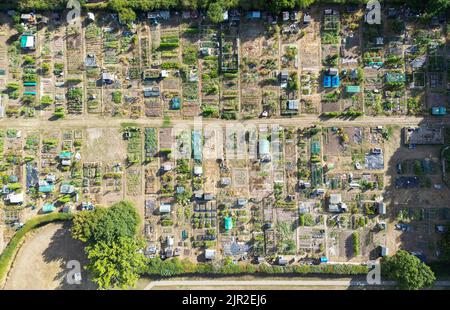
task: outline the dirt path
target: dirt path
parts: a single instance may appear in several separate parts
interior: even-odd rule
[[[95,289],[95,285],[87,279],[87,273],[82,269],[86,262],[81,242],[73,240],[65,224],[49,224],[30,233],[18,253],[11,269],[4,289],[8,289],[13,290],[17,289],[24,290],[45,289],[49,290],[58,289]],[[79,285],[69,285],[66,281],[66,274],[72,269],[66,268],[66,263],[71,260],[78,260],[81,264],[83,282]]]

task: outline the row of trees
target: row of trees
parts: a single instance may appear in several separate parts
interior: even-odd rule
[[[78,0],[82,5],[86,5],[90,8],[107,9],[117,12],[121,21],[128,23],[136,20],[136,11],[148,11],[158,9],[202,9],[207,10],[207,14],[210,20],[215,23],[220,23],[223,19],[223,10],[231,8],[256,9],[279,13],[283,10],[290,10],[295,8],[302,9],[306,8],[314,4],[365,4],[369,0],[266,0],[201,0],[108,0],[98,3],[88,3],[84,0]],[[18,8],[22,10],[50,10],[65,9],[67,5],[67,0],[7,0],[1,4],[0,8]],[[431,14],[436,14],[441,13],[450,8],[450,1],[446,0],[385,0],[384,3],[389,4],[401,4],[406,3],[411,7],[424,10]]]
[[[158,257],[149,260],[146,269],[146,274],[150,276],[159,276],[166,277],[182,275],[186,274],[191,275],[195,274],[202,275],[231,275],[254,274],[276,275],[279,274],[291,274],[304,275],[308,274],[361,275],[367,274],[368,270],[367,266],[359,265],[335,265],[331,264],[313,265],[296,265],[282,266],[262,264],[258,265],[247,263],[240,263],[236,264],[230,261],[226,261],[222,264],[218,263],[194,263],[188,259],[181,260],[177,258],[162,260]]]
[[[210,9],[215,12],[220,5],[223,8],[233,8],[254,9],[267,10],[273,12],[279,12],[286,9],[305,8],[313,4],[365,4],[369,0],[266,0],[201,0],[105,0],[99,6],[104,7],[106,3],[109,8],[118,12],[125,8],[132,10],[147,11],[157,9],[176,9],[180,8],[191,9]],[[18,7],[21,9],[50,10],[61,9],[65,8],[67,4],[67,0],[7,0],[2,2],[3,6]],[[445,9],[450,8],[450,2],[447,0],[386,0],[380,2],[387,4],[407,4],[411,7],[425,10],[431,13],[443,13]],[[86,0],[78,0],[82,5],[86,5]]]
[[[137,230],[140,222],[140,219],[132,203],[126,202],[120,202],[108,208],[97,208],[92,211],[81,211],[74,216],[72,230],[72,237],[86,243],[85,251],[89,260],[87,267],[93,281],[97,284],[100,289],[121,288],[126,288],[133,287],[141,274],[145,269],[147,261],[143,253],[145,243],[140,239],[136,237]]]

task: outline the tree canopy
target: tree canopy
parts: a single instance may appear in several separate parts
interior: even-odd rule
[[[105,6],[119,14],[124,22],[128,22],[135,19],[135,11],[147,11],[157,9],[207,9],[209,11],[217,13],[218,4],[225,8],[241,8],[245,10],[253,9],[264,10],[274,13],[278,13],[284,10],[288,10],[296,8],[303,9],[320,1],[316,0],[246,0],[144,0],[104,0],[105,5],[99,6],[104,8]],[[22,10],[58,10],[65,9],[67,4],[67,0],[6,0],[1,3],[4,7],[13,8],[18,8]],[[391,0],[384,3],[398,4],[407,3],[409,7],[425,11],[427,13],[433,15],[439,14],[450,8],[450,1],[446,0]],[[320,3],[339,4],[365,4],[369,0],[321,0]],[[78,0],[83,5],[87,4],[85,0]],[[218,17],[218,14],[213,15]]]
[[[93,233],[95,229],[100,218],[102,218],[106,213],[108,209],[102,208],[97,208],[92,211],[85,210],[75,214],[71,230],[73,238],[84,242],[93,241]]]
[[[387,277],[397,281],[399,288],[403,289],[416,290],[424,288],[431,287],[436,279],[434,274],[430,267],[423,263],[415,256],[403,250],[399,250],[394,256],[383,258],[381,268],[383,274]]]
[[[110,242],[114,241],[121,237],[134,237],[139,223],[139,216],[131,203],[123,201],[113,205],[109,208],[97,208],[92,211],[82,211],[76,214],[73,221],[72,234],[74,238],[86,242],[100,242],[98,241]]]
[[[100,289],[119,288],[127,288],[133,286],[139,277],[145,266],[147,261],[142,252],[145,244],[140,240],[136,239],[136,234],[140,219],[134,207],[130,202],[123,201],[113,205],[109,208],[96,208],[92,211],[83,211],[76,213],[73,220],[72,233],[73,238],[80,240],[88,244],[85,249],[89,262],[87,268],[91,273],[93,281],[98,284]]]
[[[86,247],[86,253],[90,262],[87,266],[87,270],[91,273],[92,279],[101,289],[119,288],[124,289],[133,287],[146,266],[146,259],[142,252],[144,245],[143,241],[128,237],[121,237],[111,242],[100,241]]]
[[[223,18],[223,13],[222,4],[218,2],[217,2],[210,4],[207,13],[208,18],[214,23],[219,23],[223,21],[224,17]]]

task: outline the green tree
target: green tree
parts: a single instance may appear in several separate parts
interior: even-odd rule
[[[86,242],[98,242],[102,241],[107,242],[111,242],[116,240],[121,237],[129,237],[131,238],[135,236],[139,222],[139,217],[133,205],[129,202],[122,201],[113,205],[109,208],[96,208],[92,211],[82,211],[76,214],[73,221],[72,234],[73,238]]]
[[[415,256],[403,250],[399,250],[394,256],[382,258],[381,270],[385,276],[394,280],[397,281],[399,288],[403,289],[416,290],[424,288],[431,287],[436,279],[434,274],[430,267],[423,263]]]
[[[268,5],[269,12],[270,11],[274,13],[278,13],[285,9],[289,10],[294,8],[296,4],[296,0],[270,0],[267,5]]]
[[[139,216],[132,203],[123,201],[112,205],[103,216],[97,222],[93,232],[93,237],[95,241],[102,241],[111,242],[121,237],[129,237],[131,238],[135,236],[139,222]]]
[[[93,234],[94,230],[97,225],[98,221],[104,216],[108,209],[98,207],[91,211],[86,210],[76,213],[73,219],[73,224],[71,230],[73,238],[79,240],[83,242],[87,242],[93,239]]]
[[[118,13],[119,18],[121,22],[126,23],[130,23],[136,20],[136,13],[130,8],[121,8]]]
[[[146,266],[147,261],[142,252],[145,245],[143,241],[128,237],[120,237],[116,240],[111,242],[100,241],[85,248],[89,263],[86,269],[91,273],[92,279],[101,289],[119,288],[126,289],[135,286],[136,282]]]
[[[297,1],[297,6],[301,8],[305,8],[310,6],[315,2],[317,1],[315,0],[297,0],[296,3]]]
[[[219,2],[215,2],[210,4],[207,11],[207,15],[211,22],[216,23],[216,24],[221,22],[225,19],[223,17],[223,13],[222,4]]]

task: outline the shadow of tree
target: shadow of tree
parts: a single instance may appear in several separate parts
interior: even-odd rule
[[[48,246],[43,253],[44,262],[49,263],[56,261],[60,263],[61,271],[56,275],[54,279],[60,282],[60,286],[56,289],[69,290],[75,290],[96,289],[96,285],[90,281],[88,273],[83,267],[87,265],[88,261],[84,251],[84,244],[80,241],[73,239],[70,233],[70,223],[63,223],[65,224],[54,233]],[[82,279],[81,284],[77,285],[68,283],[66,278],[72,269],[67,266],[68,262],[74,260],[80,262]]]

